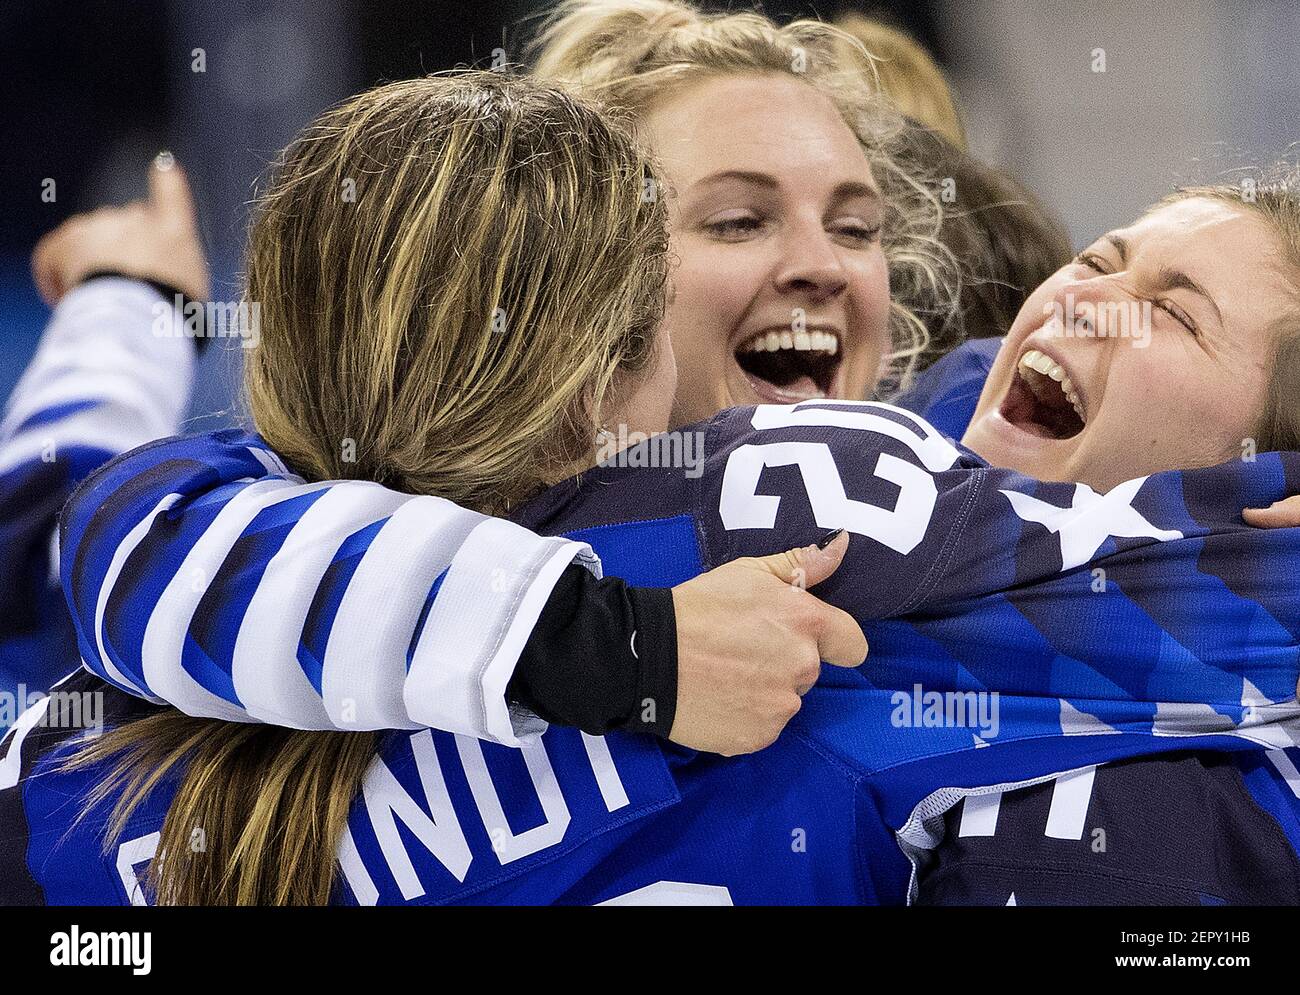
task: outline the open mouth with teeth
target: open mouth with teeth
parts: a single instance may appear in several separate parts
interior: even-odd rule
[[[765,400],[784,403],[831,396],[841,360],[839,335],[825,331],[768,331],[759,333],[740,344],[735,353],[736,361],[755,391]]]
[[[1086,413],[1073,382],[1060,365],[1040,351],[1030,349],[1020,357],[1009,389],[1001,407],[1001,414],[1009,422],[1030,433],[1052,439],[1068,439],[1080,433],[1086,425]]]

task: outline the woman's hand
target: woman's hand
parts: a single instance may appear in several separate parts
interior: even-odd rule
[[[827,605],[805,590],[825,580],[838,568],[848,547],[848,533],[842,533],[824,549],[809,546],[766,557],[738,559],[673,588],[678,638],[678,703],[669,739],[681,745],[728,756],[756,751],[770,745],[801,706],[801,697],[818,679],[821,661],[851,668],[864,662],[868,647],[860,626],[848,613]]]
[[[1300,494],[1275,502],[1266,508],[1259,509],[1247,508],[1242,511],[1243,520],[1250,525],[1262,528],[1280,528],[1300,526]]]
[[[46,303],[53,307],[65,294],[93,272],[110,271],[167,284],[199,302],[209,297],[209,269],[198,235],[194,204],[184,172],[168,153],[160,154],[149,167],[149,197],[122,207],[107,207],[72,217],[41,239],[32,255],[32,270],[36,287]]]

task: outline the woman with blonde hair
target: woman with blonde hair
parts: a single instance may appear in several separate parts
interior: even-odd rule
[[[906,382],[914,359],[926,346],[926,326],[918,312],[953,308],[956,266],[938,239],[940,208],[933,178],[908,154],[907,129],[875,84],[865,52],[852,36],[819,21],[799,20],[780,27],[758,13],[706,14],[676,0],[566,0],[546,19],[530,47],[534,76],[571,85],[630,116],[658,162],[668,191],[674,256],[673,293],[665,318],[678,360],[680,385],[673,424],[697,421],[726,406],[760,402],[791,403],[818,397],[859,399],[870,395],[883,372]],[[891,298],[891,283],[906,290]]]
[[[441,488],[482,509],[506,507],[534,529],[586,535],[608,559],[658,582],[772,548],[817,526],[863,536],[825,592],[861,620],[890,618],[935,641],[950,627],[1023,635],[1006,613],[1007,599],[1051,595],[1072,621],[1039,656],[995,652],[946,675],[947,660],[902,650],[817,691],[792,732],[754,757],[727,761],[616,733],[601,740],[559,728],[518,754],[445,735],[296,732],[191,719],[105,690],[114,729],[92,744],[29,722],[10,747],[22,781],[0,798],[31,826],[63,826],[70,796],[88,804],[69,831],[32,834],[28,886],[43,900],[130,900],[137,864],[148,862],[147,890],[162,902],[603,901],[625,896],[778,901],[901,901],[910,869],[892,835],[936,808],[931,793],[982,771],[1028,781],[1121,756],[1181,747],[1254,746],[1297,732],[1294,655],[1287,646],[1197,632],[1191,647],[1212,677],[1145,653],[1143,636],[1091,656],[1076,646],[1080,620],[1109,618],[1164,549],[1185,596],[1147,610],[1210,617],[1220,595],[1192,580],[1223,565],[1198,557],[1202,546],[1250,537],[1220,496],[1251,480],[1256,496],[1282,495],[1294,458],[1161,476],[1117,522],[1129,543],[1101,560],[1115,583],[1109,594],[1076,583],[1109,536],[1090,548],[1058,514],[1089,491],[1084,485],[1036,483],[955,448],[914,417],[888,406],[828,400],[725,411],[700,428],[707,456],[700,476],[648,461],[654,439],[636,445],[626,461],[558,481],[594,462],[594,428],[614,418],[652,437],[670,424],[661,376],[671,378],[670,340],[658,318],[666,272],[662,202],[641,195],[653,174],[632,143],[571,96],[494,77],[457,77],[383,87],[327,115],[287,151],[249,238],[249,294],[271,301],[250,366],[254,415],[268,439],[237,433],[154,445],[155,473],[99,473],[65,515],[65,578],[75,607],[105,580],[83,540],[106,519],[148,522],[118,566],[126,604],[183,598],[164,559],[172,530],[238,531],[239,548],[219,591],[246,597],[248,578],[236,575],[287,541],[283,524],[355,494],[380,516],[335,544],[308,528],[293,557],[329,547],[332,561],[313,597],[296,653],[301,676],[323,694],[322,661],[339,626],[403,624],[404,605],[348,604],[347,584],[368,551],[403,574],[417,610],[437,610],[443,577],[424,546],[446,508]],[[1060,353],[1035,309],[1023,310],[984,409],[1011,422],[1003,438],[1040,438],[1041,455],[1102,488],[1119,472],[1201,463],[1207,431],[1150,449],[1114,445],[1114,429],[1141,389],[1206,413],[1165,367],[1178,364],[1211,394],[1220,371],[1210,356],[1188,355],[1168,322],[1193,324],[1213,343],[1227,333],[1181,294],[1222,290],[1205,257],[1226,241],[1247,253],[1269,249],[1272,229],[1200,192],[1117,232],[1119,260],[1089,252],[1039,292],[1116,293],[1163,279],[1176,258],[1201,279],[1169,289],[1152,352],[1062,357],[1076,376],[1069,381],[1037,358]],[[900,725],[896,690],[915,679],[958,693],[972,678],[1004,692],[1000,714],[981,715],[975,751],[967,727]],[[1287,284],[1256,275],[1249,303],[1230,309],[1230,331],[1267,361],[1271,341],[1255,310],[1286,301]],[[329,698],[356,706],[402,691],[367,670],[334,676]],[[169,473],[218,485],[179,516]],[[1078,441],[1050,383],[1082,395]],[[415,676],[439,667],[417,633],[406,664]],[[278,464],[277,449],[313,477],[335,473],[350,480],[307,483]],[[491,454],[520,435],[519,474]],[[483,396],[508,385],[528,399],[488,407]],[[342,179],[361,175],[356,203],[334,197]],[[1252,381],[1249,392],[1268,423],[1265,383]],[[1221,415],[1213,438],[1236,431],[1239,419]],[[1286,549],[1261,542],[1254,553],[1286,557]],[[1249,594],[1276,609],[1277,591]]]
[[[924,346],[926,322],[952,310],[956,288],[953,261],[938,240],[939,206],[931,185],[899,152],[910,147],[898,119],[873,90],[864,60],[842,57],[852,39],[828,25],[804,20],[782,27],[757,14],[709,15],[672,0],[581,0],[559,6],[540,30],[533,52],[537,75],[595,97],[628,119],[657,156],[657,177],[641,194],[666,209],[673,275],[663,322],[679,371],[670,424],[685,425],[735,404],[828,397],[858,399],[873,393],[882,370],[903,380]],[[352,710],[311,688],[268,692],[267,668],[298,668],[291,647],[311,605],[303,595],[288,612],[246,602],[202,595],[220,575],[216,560],[204,569],[193,604],[154,603],[151,626],[183,632],[195,617],[208,635],[241,633],[239,663],[214,667],[185,657],[185,643],[149,639],[113,594],[82,622],[86,663],[126,689],[196,714],[324,729],[393,728],[432,725],[515,745],[538,729],[537,716],[597,732],[634,724],[690,747],[732,753],[766,745],[784,725],[784,710],[766,703],[799,685],[781,657],[785,645],[818,646],[815,630],[791,623],[741,661],[725,634],[780,582],[769,576],[730,575],[683,585],[667,602],[641,590],[596,599],[585,569],[572,566],[555,579],[538,568],[545,550],[519,542],[473,558],[451,557],[449,588],[476,605],[518,604],[518,617],[487,612],[480,631],[433,613],[428,624],[454,644],[480,647],[461,664],[451,651],[437,688],[415,688]],[[320,669],[353,673],[365,664],[406,678],[406,645],[377,635],[362,660],[336,640]],[[656,663],[630,653],[632,633],[662,648]],[[845,632],[847,621],[830,611],[817,618],[816,632]],[[258,666],[242,663],[247,651],[273,644],[282,651]],[[666,703],[648,723],[634,704],[649,696]],[[333,528],[361,527],[374,521],[363,507]],[[191,536],[181,534],[170,551],[184,561]],[[549,583],[556,589],[539,615],[536,599]],[[301,593],[313,583],[305,574],[293,583]],[[620,659],[600,647],[629,646]],[[251,634],[284,628],[283,639]],[[602,438],[620,437],[616,420]],[[571,661],[564,675],[553,662]]]

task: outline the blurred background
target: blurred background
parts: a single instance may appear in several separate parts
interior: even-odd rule
[[[48,314],[31,285],[27,259],[38,237],[75,211],[143,195],[145,165],[159,149],[172,149],[189,172],[198,201],[218,299],[234,297],[247,207],[257,175],[299,128],[324,107],[367,86],[463,64],[490,64],[497,49],[517,60],[533,19],[550,8],[544,0],[425,0],[7,0],[0,8],[0,76],[6,85],[0,127],[3,168],[0,261],[0,397],[6,397],[26,363]],[[990,0],[768,4],[763,8],[774,17],[835,16],[850,9],[883,17],[916,35],[949,73],[962,107],[972,151],[1025,183],[1064,218],[1077,246],[1132,216],[1178,183],[1206,179],[1281,156],[1300,133],[1300,6],[1291,0],[1181,0],[1177,3]],[[217,427],[233,419],[240,351],[213,348],[203,358],[189,430]],[[748,5],[704,3],[709,9],[742,9]],[[54,201],[41,198],[53,179]]]

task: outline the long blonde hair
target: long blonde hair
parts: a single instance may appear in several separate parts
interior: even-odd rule
[[[261,306],[259,341],[246,362],[252,419],[267,442],[308,479],[364,478],[412,493],[441,495],[482,512],[501,513],[593,455],[600,401],[651,362],[664,296],[667,250],[663,201],[644,195],[654,177],[629,132],[582,98],[492,73],[459,73],[380,86],[324,114],[285,150],[250,229],[246,297]],[[157,902],[186,904],[326,904],[348,811],[377,747],[375,733],[309,732],[192,718],[168,708],[110,731],[75,754],[70,765],[109,763],[86,808],[114,799],[105,846],[121,835],[133,811],[165,779],[178,781],[149,873]]]
[[[893,381],[904,384],[929,341],[925,317],[954,311],[960,280],[955,261],[940,239],[941,205],[936,193],[939,182],[914,159],[905,122],[880,93],[872,56],[853,35],[817,20],[797,20],[781,27],[759,13],[707,14],[679,0],[565,0],[543,21],[528,49],[535,76],[569,83],[640,120],[656,101],[706,77],[780,73],[803,81],[830,100],[862,145],[887,207],[882,242],[890,273]]]

